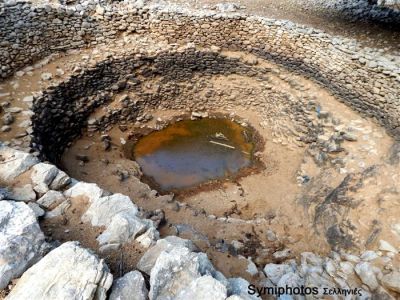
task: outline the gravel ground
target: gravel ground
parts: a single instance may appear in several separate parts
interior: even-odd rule
[[[294,22],[314,27],[325,31],[332,34],[344,36],[350,38],[354,38],[361,42],[366,46],[380,48],[386,51],[398,53],[400,49],[400,11],[396,11],[368,4],[368,0],[357,0],[353,1],[345,0],[252,0],[238,0],[233,2],[220,0],[170,0],[171,3],[176,3],[190,7],[229,10],[233,7],[237,11],[273,18],[290,20]]]

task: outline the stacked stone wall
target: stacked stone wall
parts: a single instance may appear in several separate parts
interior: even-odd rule
[[[364,115],[374,118],[395,137],[400,138],[400,90],[400,64],[398,59],[374,50],[361,48],[355,41],[334,37],[320,31],[288,22],[272,20],[260,17],[253,17],[237,14],[218,14],[207,12],[194,12],[183,10],[166,11],[155,8],[136,8],[128,5],[120,4],[105,6],[90,4],[84,7],[55,6],[51,5],[34,5],[27,2],[6,1],[0,9],[1,44],[0,49],[1,77],[8,77],[20,68],[56,51],[93,46],[100,43],[107,43],[125,34],[146,35],[158,40],[165,40],[170,43],[192,43],[196,46],[207,47],[217,46],[227,50],[248,52],[283,65],[292,71],[299,72],[317,81],[339,97],[345,103]],[[103,89],[99,82],[98,89]]]

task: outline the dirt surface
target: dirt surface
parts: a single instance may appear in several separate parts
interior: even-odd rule
[[[203,8],[211,8],[217,4],[224,3],[233,3],[237,4],[243,8],[238,11],[253,15],[257,15],[275,19],[289,20],[295,23],[307,25],[334,35],[342,36],[356,40],[366,47],[374,47],[398,54],[400,50],[400,23],[383,23],[367,17],[359,18],[355,16],[351,16],[351,13],[346,14],[337,9],[330,8],[326,5],[320,4],[324,1],[292,0],[254,0],[250,1],[240,0],[236,1],[222,0],[171,0],[170,2],[190,7]],[[330,1],[330,3],[334,3],[335,1]],[[344,1],[337,1],[339,3]]]
[[[154,120],[143,124],[132,124],[122,131],[116,125],[106,132],[112,142],[111,151],[104,151],[100,133],[86,133],[67,150],[62,160],[62,166],[73,176],[81,180],[98,183],[102,187],[113,192],[120,192],[130,196],[134,202],[147,211],[163,208],[166,216],[166,223],[160,230],[162,236],[176,235],[191,239],[214,260],[215,264],[228,276],[250,276],[246,271],[247,261],[241,257],[253,257],[258,265],[276,261],[271,253],[290,248],[292,258],[305,251],[327,255],[332,247],[366,249],[375,246],[380,238],[396,243],[390,225],[384,225],[387,219],[392,224],[399,212],[394,203],[390,204],[396,193],[386,192],[397,190],[396,175],[398,166],[385,163],[393,141],[383,130],[370,120],[362,118],[312,81],[297,75],[288,75],[282,69],[280,75],[271,79],[275,89],[284,89],[295,95],[311,95],[319,101],[321,107],[337,119],[343,128],[352,128],[357,139],[343,144],[346,151],[332,155],[332,159],[339,159],[344,162],[341,166],[318,166],[306,148],[289,136],[285,138],[277,134],[276,127],[271,127],[264,121],[270,110],[250,109],[236,105],[219,112],[226,114],[235,114],[253,126],[265,140],[265,147],[259,157],[267,167],[263,172],[247,176],[236,181],[227,181],[221,186],[189,196],[178,196],[173,199],[167,195],[159,197],[156,192],[140,181],[141,173],[137,164],[125,157],[122,141],[129,140],[129,134],[139,127],[157,128],[157,121],[167,122],[183,111],[147,110]],[[216,76],[212,80],[214,89],[238,89],[243,86],[256,88],[258,83],[249,78],[233,75],[225,78]],[[346,181],[344,190],[349,206],[332,206],[329,202],[336,190],[341,188]],[[349,229],[347,237],[339,238],[331,228],[332,224],[340,224]],[[294,89],[283,80],[287,76],[302,85],[304,90]],[[326,136],[338,126],[327,122],[326,127]],[[225,54],[250,60],[250,56],[237,53]],[[109,107],[118,107],[119,94]],[[100,117],[105,111],[100,108],[92,117]],[[89,159],[84,164],[76,158],[83,155]],[[379,227],[379,237],[371,238],[371,234]],[[379,170],[371,176],[368,172],[370,168]],[[238,248],[232,247],[236,240],[242,245]],[[130,174],[121,181],[121,172]],[[309,182],[304,183],[303,178],[310,178]],[[247,99],[240,97],[241,101],[245,103]],[[291,126],[288,119],[286,126]],[[382,202],[382,195],[387,201]]]
[[[269,83],[274,90],[284,90],[294,97],[308,97],[314,99],[336,119],[340,119],[340,127],[353,129],[356,140],[343,142],[344,151],[330,155],[331,160],[338,159],[340,164],[319,167],[307,148],[291,136],[286,136],[279,131],[281,125],[290,129],[292,125],[290,120],[273,120],[276,124],[268,121],[274,110],[279,111],[281,106],[254,109],[234,104],[220,109],[221,113],[234,114],[246,120],[264,137],[265,145],[260,157],[267,168],[260,173],[252,174],[236,181],[227,181],[213,189],[183,197],[161,196],[141,181],[141,170],[135,162],[126,158],[123,149],[123,141],[128,140],[128,133],[139,126],[156,126],[156,119],[168,120],[184,111],[152,109],[148,111],[154,119],[146,124],[130,124],[128,131],[121,131],[116,125],[105,132],[92,133],[84,130],[83,135],[64,154],[61,166],[72,176],[80,180],[97,183],[106,190],[126,194],[147,213],[162,208],[166,216],[166,223],[159,228],[161,236],[176,235],[193,240],[198,247],[207,253],[215,266],[227,276],[240,276],[250,280],[254,279],[247,271],[249,257],[260,267],[269,262],[280,262],[272,254],[279,250],[290,249],[289,257],[297,257],[301,252],[308,251],[326,255],[333,247],[329,239],[351,244],[351,249],[362,250],[375,248],[380,238],[389,241],[399,248],[399,238],[393,229],[398,222],[400,211],[398,203],[400,165],[390,155],[395,143],[373,120],[363,118],[343,104],[326,90],[305,77],[294,75],[284,69],[267,62],[260,62],[259,66],[272,67],[280,72],[271,76]],[[0,85],[0,93],[11,94],[0,98],[0,102],[8,100],[11,107],[21,107],[22,112],[15,113],[16,119],[11,131],[0,134],[1,141],[18,140],[26,129],[18,125],[29,118],[29,104],[23,101],[23,97],[33,95],[56,81],[64,79],[75,67],[84,65],[100,56],[99,49],[88,49],[53,56],[31,69],[26,69]],[[398,33],[380,25],[366,27],[362,22],[351,23],[335,16],[329,16],[329,12],[301,9],[302,5],[289,1],[260,1],[241,3],[246,6],[245,12],[276,18],[286,19],[320,28],[332,33],[355,38],[369,46],[377,46],[392,51],[398,51]],[[102,228],[94,228],[81,222],[81,217],[86,209],[85,199],[72,199],[72,204],[63,217],[42,221],[41,225],[46,234],[59,241],[78,240],[86,247],[98,250],[96,237],[102,232]],[[124,246],[122,250],[101,254],[110,266],[114,274],[122,274],[134,268],[144,250],[132,243]],[[251,78],[232,75],[228,77],[215,76],[210,81],[214,89],[238,91],[245,88],[253,88],[258,96],[266,87]],[[336,239],[335,232],[327,231],[333,222],[343,224],[352,240]],[[223,1],[205,0],[190,2],[178,0],[174,2],[197,6],[212,5]],[[105,151],[100,136],[105,133],[111,137],[112,142],[111,151]],[[245,60],[254,59],[249,54],[224,51],[225,55]],[[327,122],[325,126],[327,139],[338,125]],[[335,205],[336,194],[344,195],[346,205]],[[54,75],[50,82],[40,78],[46,71]],[[85,163],[77,159],[77,155],[85,155],[89,160]],[[106,109],[100,108],[92,117],[104,114]],[[115,101],[109,104],[108,109],[118,106],[117,96]],[[288,84],[290,80],[296,81],[302,88]],[[57,73],[57,69],[63,69],[63,74]]]

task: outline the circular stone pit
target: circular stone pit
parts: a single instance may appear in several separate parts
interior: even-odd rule
[[[367,250],[381,250],[377,268],[399,269],[398,254],[388,250],[387,241],[399,248],[398,216],[400,212],[397,202],[400,146],[399,92],[399,58],[375,49],[362,48],[356,41],[334,37],[317,30],[288,22],[238,14],[216,14],[212,12],[160,7],[137,7],[120,3],[84,6],[79,13],[70,7],[9,1],[0,12],[9,17],[0,19],[0,27],[5,38],[0,49],[1,77],[15,76],[1,83],[0,97],[6,98],[1,115],[10,128],[3,128],[9,145],[33,153],[42,160],[53,163],[78,180],[96,183],[106,191],[128,195],[140,208],[141,217],[155,221],[161,238],[173,235],[191,239],[201,251],[206,252],[215,266],[227,276],[240,276],[252,281],[265,282],[265,264],[287,262],[294,258],[300,263],[304,261],[304,252],[312,252],[339,262],[351,253],[359,255]],[[131,139],[146,130],[160,130],[184,114],[194,116],[220,114],[245,123],[259,133],[265,145],[254,153],[264,168],[188,193],[161,193],[147,184],[139,165],[125,154]],[[94,228],[81,220],[91,203],[79,198],[74,200],[61,219],[41,221],[43,230],[54,239],[63,241],[77,239],[103,255],[111,265],[113,273],[121,272],[118,250],[104,255],[95,238],[104,233],[103,228]],[[378,295],[398,295],[382,279],[387,272],[378,276],[380,288],[370,286],[357,267],[351,279],[367,293]],[[133,269],[142,253],[133,246],[124,245],[126,267],[122,273]],[[67,53],[55,55],[35,68],[26,67],[29,63],[61,50]],[[41,30],[45,33],[36,38],[34,47],[27,51],[31,44],[30,31]],[[9,20],[21,17],[30,26],[17,26]],[[39,79],[40,84],[26,84],[30,77]],[[10,116],[14,116],[19,125],[12,124]],[[69,59],[78,61],[68,67]]]

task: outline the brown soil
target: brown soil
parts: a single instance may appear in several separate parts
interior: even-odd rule
[[[371,120],[362,118],[321,87],[304,77],[290,74],[285,70],[267,62],[260,62],[260,66],[270,66],[301,84],[304,91],[291,86],[279,76],[271,76],[270,84],[277,90],[284,90],[297,97],[313,97],[328,111],[340,118],[344,125],[357,128],[358,142],[345,142],[346,153],[337,155],[345,160],[345,166],[339,169],[332,169],[331,176],[323,175],[320,168],[292,136],[277,135],[275,127],[268,123],[268,113],[257,108],[252,109],[236,106],[219,111],[223,113],[233,113],[247,120],[265,139],[265,147],[260,158],[266,167],[264,171],[244,177],[234,182],[227,182],[212,189],[191,195],[184,195],[178,199],[180,203],[156,196],[147,185],[140,181],[140,171],[136,163],[126,158],[119,138],[129,139],[116,125],[108,133],[114,142],[111,151],[104,152],[99,133],[94,134],[85,132],[66,152],[61,165],[72,177],[89,182],[95,182],[107,190],[129,195],[134,202],[148,211],[161,208],[165,211],[167,222],[160,230],[161,236],[176,235],[191,239],[204,251],[208,253],[215,266],[228,276],[240,276],[252,280],[251,276],[246,272],[247,261],[223,248],[223,243],[228,244],[235,240],[245,245],[237,254],[259,258],[256,262],[259,266],[272,261],[271,253],[289,247],[295,256],[304,251],[326,254],[331,250],[323,233],[315,230],[313,211],[316,203],[299,203],[298,196],[304,195],[318,197],[297,182],[299,173],[323,181],[326,188],[335,188],[348,173],[362,172],[368,166],[380,166],[378,175],[364,180],[362,188],[352,195],[359,204],[350,210],[346,217],[357,229],[354,234],[358,241],[358,245],[364,245],[375,229],[379,229],[379,237],[360,249],[376,247],[377,240],[384,239],[399,247],[399,241],[392,231],[391,225],[397,223],[400,209],[397,204],[399,166],[384,164],[393,140]],[[71,65],[64,69],[65,74],[56,80],[61,80],[74,70],[73,62],[84,64],[97,56],[92,49],[56,56],[53,60],[38,67],[20,77],[16,76],[0,85],[0,92],[11,92],[10,105],[27,108],[21,98],[43,89],[53,81],[43,82],[40,78],[41,72],[55,72],[56,66]],[[41,223],[46,234],[59,241],[78,240],[85,246],[97,251],[98,246],[95,240],[102,230],[82,223],[80,217],[86,209],[86,199],[72,199],[72,204],[65,216],[52,220],[46,220]],[[100,255],[105,258],[115,275],[134,268],[144,250],[134,243],[125,245],[120,251]],[[248,78],[234,75],[227,77],[213,77],[214,88],[236,90],[244,86],[257,87],[258,83]],[[13,126],[13,130],[0,136],[1,141],[10,140],[23,131],[17,124],[28,118],[21,114]],[[150,112],[155,119],[159,117],[166,120],[183,113],[180,111],[155,110]],[[120,182],[117,172],[122,169],[129,171],[129,179]],[[89,163],[81,164],[76,158],[77,153],[88,155]],[[244,53],[223,52],[227,55],[248,59],[253,57]],[[269,240],[267,234],[270,229],[276,234],[276,240]],[[79,61],[88,53],[89,57],[84,63]],[[144,126],[156,126],[153,120]],[[94,113],[100,115],[104,113],[101,109]],[[249,10],[256,8],[246,3]],[[290,119],[284,125],[290,127]],[[235,219],[227,222],[227,216]]]
[[[127,243],[120,249],[104,253],[98,252],[99,248],[96,239],[102,232],[105,229],[101,227],[93,227],[89,224],[82,222],[81,218],[88,208],[88,200],[84,197],[71,198],[71,205],[62,216],[50,219],[44,219],[41,223],[42,229],[46,236],[54,240],[62,243],[68,241],[79,241],[83,247],[91,249],[96,252],[99,256],[105,260],[112,273],[117,276],[121,276],[130,270],[135,269],[138,261],[145,251],[145,249],[141,248],[138,244],[132,243]]]

